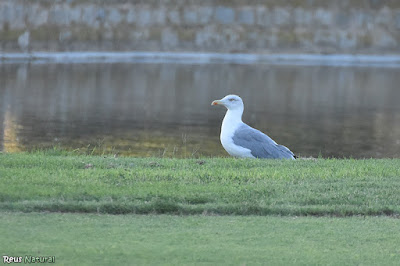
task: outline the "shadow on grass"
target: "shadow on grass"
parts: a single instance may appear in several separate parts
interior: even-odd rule
[[[10,202],[0,204],[0,210],[7,211],[34,212],[50,212],[73,213],[91,213],[112,214],[116,215],[125,214],[161,214],[184,215],[250,215],[265,216],[269,215],[290,216],[333,216],[337,217],[358,216],[387,216],[400,217],[400,212],[393,207],[375,208],[348,206],[334,207],[324,206],[260,206],[245,204],[220,204],[216,205],[211,203],[201,204],[187,204],[168,200],[156,199],[149,202],[139,202],[135,203],[129,202],[110,202],[88,201],[73,202],[63,201],[46,202],[38,201]]]

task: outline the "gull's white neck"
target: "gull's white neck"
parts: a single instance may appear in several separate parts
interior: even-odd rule
[[[238,108],[233,110],[229,109],[227,111],[223,120],[221,130],[220,139],[224,148],[227,144],[227,142],[231,142],[233,136],[238,127],[243,123],[242,120],[243,108]]]
[[[237,109],[233,109],[235,110],[228,109],[222,122],[221,135],[223,131],[227,131],[236,130],[238,126],[242,123],[243,123],[242,120],[243,108],[239,108]]]
[[[235,132],[243,123],[242,121],[243,107],[232,110],[228,109],[222,123],[221,132],[220,137],[221,143],[226,151],[231,155],[237,157],[247,157],[254,158],[249,149],[244,148],[237,145],[233,143],[233,137]]]

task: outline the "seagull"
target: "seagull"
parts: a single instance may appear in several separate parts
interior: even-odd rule
[[[280,159],[294,159],[297,157],[287,147],[278,144],[268,136],[260,131],[249,126],[242,121],[242,116],[244,109],[244,105],[242,99],[236,95],[228,95],[221,99],[213,101],[211,105],[221,105],[226,107],[227,111],[222,123],[220,137],[221,143],[225,150],[232,156],[242,158],[257,158]]]

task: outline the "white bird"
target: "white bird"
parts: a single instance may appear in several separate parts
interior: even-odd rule
[[[212,102],[212,105],[222,105],[226,107],[227,111],[222,123],[220,137],[221,143],[224,148],[231,156],[245,158],[259,158],[282,159],[296,159],[295,155],[287,147],[278,144],[268,136],[260,131],[249,126],[242,121],[242,116],[244,109],[244,105],[242,99],[236,95],[228,95],[220,100],[216,100]]]

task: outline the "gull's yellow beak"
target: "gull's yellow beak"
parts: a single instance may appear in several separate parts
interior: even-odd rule
[[[219,100],[215,100],[210,104],[213,105],[218,105],[223,103]]]

